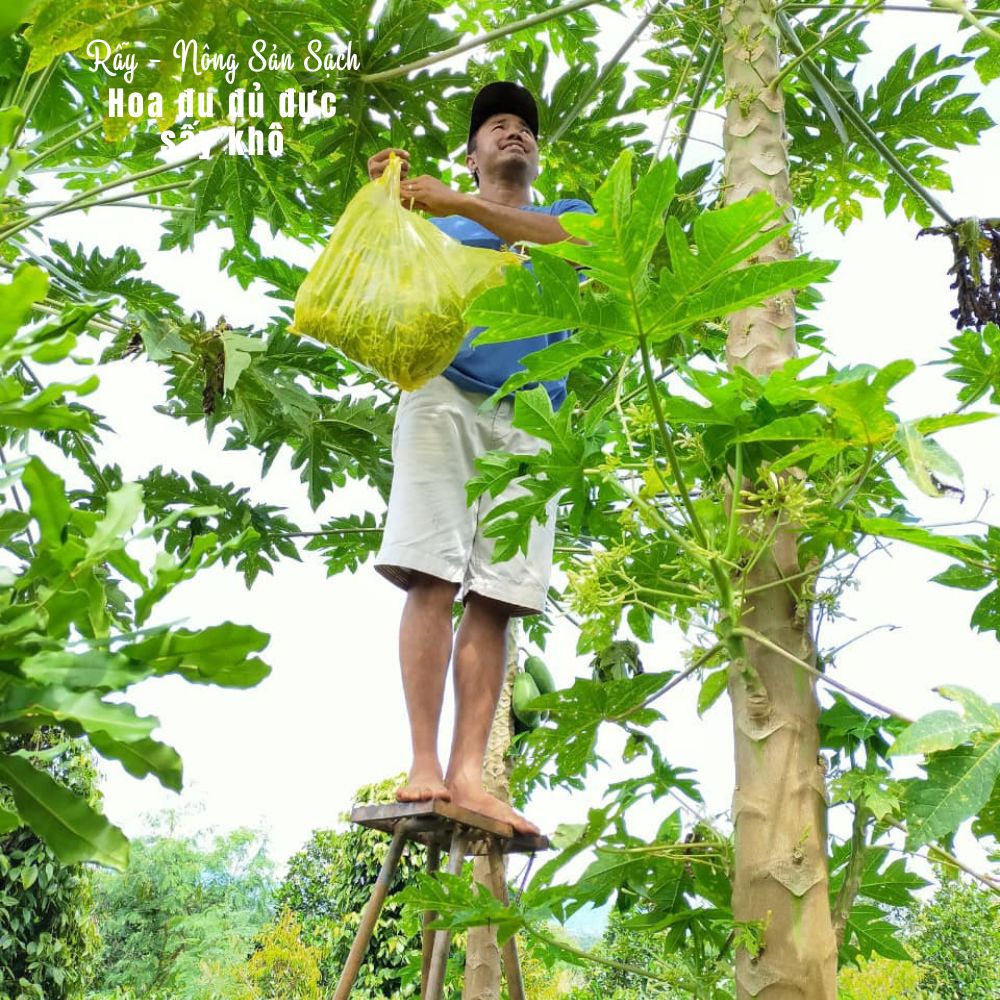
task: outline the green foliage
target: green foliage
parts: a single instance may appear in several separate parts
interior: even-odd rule
[[[525,937],[518,940],[520,964],[526,995],[534,1000],[556,1000],[572,996],[574,991],[586,985],[588,981],[586,971],[568,962],[558,950],[546,945],[531,937]],[[548,925],[545,932],[558,941],[578,948],[579,944],[557,925]]]
[[[937,46],[917,57],[914,45],[903,50],[883,78],[861,95],[851,79],[852,71],[843,72],[857,57],[857,47],[851,59],[842,54],[823,63],[823,73],[917,182],[928,190],[952,190],[945,161],[936,151],[976,144],[980,135],[995,124],[982,107],[974,107],[977,94],[957,92],[965,80],[957,71],[971,60],[967,57],[940,54]],[[928,206],[866,140],[866,136],[850,123],[848,141],[844,142],[822,100],[814,77],[809,78],[807,61],[806,77],[786,106],[789,130],[792,135],[791,158],[798,202],[824,211],[824,217],[843,231],[863,215],[862,198],[881,198],[887,214],[901,206],[906,216],[927,227],[933,218]],[[833,15],[825,10],[805,25],[807,31]]]
[[[976,815],[988,801],[1000,775],[1000,705],[992,705],[970,690],[959,687],[941,687],[939,693],[963,706],[964,714],[938,711],[922,717],[901,733],[889,753],[900,755],[927,754],[926,779],[906,782],[906,801],[908,821],[908,846],[914,847],[943,838],[954,831],[963,821]]]
[[[320,984],[319,950],[304,944],[301,938],[301,925],[287,909],[260,932],[254,940],[254,951],[244,964],[229,970],[229,986],[224,986],[221,996],[226,1000],[321,1000]]]
[[[1000,976],[1000,908],[997,895],[955,878],[944,881],[933,898],[919,908],[912,923],[910,941],[918,956],[923,975],[919,985],[937,1000],[987,1000],[995,996]]]
[[[626,918],[612,909],[603,938],[592,953],[603,961],[630,967],[633,971],[607,965],[593,965],[588,968],[588,982],[569,994],[570,1000],[590,1000],[597,997],[610,1000],[679,1000],[683,997],[693,995],[711,1000],[728,1000],[732,995],[732,984],[723,967],[715,967],[710,961],[697,968],[688,968],[682,956],[671,950],[665,935],[653,935],[632,927]],[[666,982],[643,977],[642,970],[662,977]]]
[[[952,338],[946,351],[948,358],[941,362],[953,365],[946,373],[946,377],[963,385],[956,396],[963,405],[970,405],[988,395],[990,402],[1000,405],[1000,327],[992,323],[987,325],[980,331],[969,329]]]
[[[630,85],[626,59],[602,67],[596,15],[582,8],[475,49],[465,66],[394,72],[497,23],[550,9],[548,0],[527,0],[509,13],[473,0],[443,18],[439,0],[371,4],[306,0],[295,4],[38,0],[12,9],[30,27],[0,38],[0,147],[0,256],[16,274],[0,291],[0,490],[25,500],[0,512],[0,543],[17,567],[0,571],[0,667],[5,679],[0,728],[13,733],[58,723],[131,771],[179,787],[180,760],[117,695],[136,680],[175,671],[195,682],[252,685],[268,670],[255,655],[267,637],[231,622],[197,634],[151,627],[158,601],[206,565],[233,563],[248,587],[297,551],[300,528],[235,485],[153,471],[133,484],[92,458],[103,420],[84,400],[97,381],[43,383],[33,369],[71,357],[78,336],[97,339],[103,364],[155,363],[167,379],[159,411],[260,456],[264,476],[282,454],[300,474],[313,511],[354,478],[387,499],[391,477],[392,388],[337,353],[290,337],[285,327],[304,269],[262,252],[255,222],[316,247],[363,180],[368,154],[387,145],[408,147],[414,168],[470,191],[459,162],[470,94],[489,79],[518,79],[538,92],[547,166],[537,185],[544,198],[585,196],[599,213],[564,217],[570,233],[588,242],[533,249],[534,268],[479,299],[466,318],[490,326],[480,343],[570,328],[575,336],[533,355],[501,393],[539,378],[568,377],[569,396],[556,414],[541,389],[519,392],[514,422],[548,442],[540,456],[486,455],[469,487],[470,499],[519,479],[529,494],[496,510],[486,527],[503,559],[525,546],[531,524],[558,493],[559,563],[568,585],[552,597],[580,620],[579,651],[613,663],[623,622],[646,644],[658,618],[693,640],[683,661],[656,671],[594,677],[537,701],[552,719],[530,736],[514,782],[523,794],[536,782],[578,789],[594,767],[600,727],[617,724],[627,733],[626,756],[648,772],[613,787],[582,824],[560,828],[559,849],[503,919],[508,926],[540,926],[589,902],[611,900],[634,924],[714,969],[731,935],[729,842],[708,827],[668,817],[652,844],[628,832],[627,811],[647,796],[700,798],[688,768],[665,759],[648,728],[668,714],[664,698],[685,676],[702,685],[699,709],[711,706],[747,639],[730,628],[751,600],[746,572],[765,552],[768,517],[800,528],[800,565],[812,567],[797,613],[834,616],[865,544],[910,544],[952,559],[938,583],[982,592],[971,625],[1000,636],[1000,528],[951,536],[916,519],[896,476],[938,496],[960,481],[937,435],[996,412],[996,327],[954,337],[943,363],[960,390],[953,413],[899,416],[891,398],[915,362],[819,368],[824,339],[804,317],[831,265],[804,257],[767,265],[754,258],[773,236],[792,246],[778,209],[760,197],[715,210],[719,179],[712,163],[683,173],[677,166],[694,112],[730,100],[720,70],[717,11],[699,4],[659,7],[635,47],[638,85]],[[845,230],[870,197],[927,225],[933,192],[952,186],[943,153],[975,144],[992,124],[973,85],[998,75],[997,42],[955,16],[936,21],[967,33],[964,57],[906,48],[866,92],[855,86],[868,18],[834,4],[796,11],[794,32],[812,52],[782,76],[796,210],[816,209]],[[976,836],[997,836],[1000,804],[991,726],[964,713],[919,723],[911,733],[838,697],[822,719],[835,802],[860,811],[867,855],[846,935],[846,953],[895,955],[899,936],[882,908],[912,903],[915,876],[882,854],[890,825],[909,827],[910,846],[944,840],[970,818]],[[221,125],[230,92],[249,83],[250,43],[294,50],[304,23],[315,35],[351,41],[364,69],[325,78],[339,113],[287,129],[285,158],[183,157],[163,163],[159,130],[176,123],[103,119],[107,81],[80,54],[88,39],[133,40],[166,51],[177,37],[197,37],[211,52],[234,51],[242,68],[231,83],[209,74],[221,100],[199,129]],[[245,286],[264,281],[276,308],[255,330],[183,313],[176,294],[152,281],[129,246],[106,254],[50,239],[34,193],[53,179],[79,200],[53,209],[101,214],[106,193],[133,178],[131,202],[156,208],[163,250],[185,251],[213,224],[228,234],[218,266]],[[0,814],[0,831],[32,822],[62,856],[124,863],[124,839],[93,812],[70,802],[28,761],[10,756],[0,767],[16,798]],[[764,378],[720,371],[726,315],[770,296],[785,297],[789,323],[795,294],[798,340],[813,353]],[[324,950],[326,980],[344,949],[386,839],[358,842],[353,832],[315,846],[315,872],[346,847],[371,860],[359,885],[334,881],[333,904],[347,922],[339,928],[322,913],[326,888],[303,857],[303,932]],[[378,548],[380,512],[357,510],[308,527],[330,574],[356,569]],[[388,933],[393,949],[367,988],[413,990],[413,925]],[[173,97],[184,84],[168,61],[139,67],[133,89]],[[888,748],[898,737],[924,757],[927,778],[896,781]],[[138,566],[125,541],[141,515],[161,550],[151,572]],[[492,901],[471,893],[453,896],[448,913],[467,924],[495,911]],[[727,511],[736,468],[760,517],[745,525]],[[301,73],[280,70],[260,77],[268,116],[280,91],[302,86]],[[595,846],[598,855],[576,887],[552,883],[566,861]],[[74,475],[30,457],[38,436],[62,451]],[[542,650],[554,617],[547,612],[526,625]],[[833,888],[844,884],[852,852],[835,850]],[[570,67],[546,93],[550,51]],[[657,148],[646,133],[649,121],[664,129]],[[445,880],[419,892],[459,892]]]
[[[792,288],[818,282],[834,269],[834,263],[801,259],[743,266],[764,244],[788,231],[785,225],[763,234],[761,228],[774,223],[782,212],[765,194],[696,217],[693,228],[693,246],[675,216],[667,216],[665,237],[671,260],[654,281],[648,271],[653,255],[664,237],[663,220],[677,187],[677,170],[672,160],[659,161],[632,186],[633,154],[625,149],[592,197],[597,216],[569,212],[559,219],[570,235],[587,241],[586,245],[567,241],[532,250],[532,271],[508,269],[505,286],[482,293],[466,311],[467,322],[488,327],[473,343],[488,344],[574,328],[575,336],[522,358],[524,369],[511,376],[491,400],[531,381],[562,377],[584,358],[601,356],[611,349],[633,353],[641,342],[677,348],[676,338],[693,327]],[[565,403],[554,421],[543,417],[545,440],[565,440]],[[593,283],[585,284],[582,299],[577,274],[567,261],[584,266]]]
[[[895,1000],[927,1000],[927,995],[920,989],[921,969],[911,961],[896,960],[879,957],[869,960],[861,958],[857,968],[846,968],[841,971],[839,983],[838,1000],[885,1000],[891,996]]]
[[[214,533],[201,534],[181,560],[162,553],[149,575],[128,551],[128,542],[145,538],[185,518],[216,512],[214,507],[176,508],[129,537],[143,507],[143,490],[140,483],[112,483],[92,462],[85,440],[96,433],[97,422],[89,409],[61,402],[67,390],[86,395],[99,384],[95,375],[78,385],[55,383],[43,387],[27,362],[46,364],[71,356],[81,326],[99,307],[70,307],[55,321],[30,323],[32,310],[49,288],[49,275],[34,265],[21,265],[0,292],[5,317],[0,323],[0,365],[20,372],[0,379],[0,441],[27,441],[30,432],[70,432],[88,469],[103,486],[100,495],[83,499],[68,492],[63,477],[31,455],[4,464],[3,489],[24,488],[28,503],[0,514],[0,543],[13,556],[14,566],[0,572],[0,634],[4,641],[0,660],[6,680],[0,700],[0,733],[25,733],[56,724],[72,736],[85,738],[104,757],[117,760],[137,778],[153,773],[167,788],[181,788],[181,761],[174,750],[150,736],[159,722],[154,716],[140,717],[129,703],[104,698],[146,678],[177,672],[193,682],[250,687],[268,674],[267,664],[252,655],[269,640],[257,630],[228,623],[198,631],[157,626],[142,630],[157,603],[178,584],[217,560],[228,546],[239,546],[245,531],[220,544]],[[126,837],[83,798],[72,793],[24,758],[0,754],[0,782],[10,790],[14,810],[7,810],[5,823],[26,822],[64,863],[93,860],[110,867],[124,867],[127,857]],[[134,597],[127,592],[126,584],[139,589]]]
[[[91,987],[97,991],[128,990],[142,996],[164,993],[174,1000],[212,1000],[211,984],[206,982],[207,970],[241,963],[251,948],[251,942],[270,916],[275,872],[257,832],[244,828],[206,841],[175,833],[176,816],[168,814],[160,819],[160,832],[133,841],[128,869],[122,873],[99,873],[95,881],[94,909],[102,942]]]
[[[99,941],[93,917],[92,873],[81,864],[64,864],[29,828],[22,826],[0,836],[0,995],[17,1000],[75,1000],[80,997],[95,957]],[[95,805],[99,799],[93,757],[82,742],[68,739],[57,727],[47,727],[23,736],[0,735],[0,745],[5,753],[23,754],[42,763],[53,780]]]

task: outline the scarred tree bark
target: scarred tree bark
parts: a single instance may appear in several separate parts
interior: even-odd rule
[[[736,780],[733,807],[735,831],[734,920],[763,928],[761,951],[741,946],[735,959],[738,997],[759,1000],[834,1000],[836,993],[836,949],[828,896],[825,780],[819,753],[815,680],[779,654],[748,638],[745,658],[732,662],[729,678],[734,723]],[[782,90],[767,89],[778,71],[778,47],[772,0],[727,0],[722,11],[727,108],[725,131],[727,202],[737,201],[759,191],[768,191],[792,218]],[[771,548],[750,573],[747,589],[754,590],[739,622],[804,661],[815,665],[815,646],[801,586],[777,582],[800,572],[794,526],[782,523]],[[796,353],[793,296],[789,293],[731,316],[727,350],[729,362],[762,376],[781,366]],[[759,253],[760,262],[793,257],[792,240],[783,235]],[[744,522],[746,532],[764,538],[772,525],[760,525],[750,512]]]
[[[510,800],[510,778],[513,766],[508,754],[513,735],[513,721],[511,711],[511,699],[514,679],[518,671],[518,618],[512,618],[509,622],[507,634],[507,672],[491,730],[485,758],[483,777],[485,790],[506,802]],[[501,953],[497,943],[496,928],[474,927],[468,933],[463,1000],[499,1000],[501,983]],[[473,873],[476,881],[490,887],[490,871],[487,857],[475,857],[473,864]],[[506,855],[504,855],[504,870],[506,870]]]

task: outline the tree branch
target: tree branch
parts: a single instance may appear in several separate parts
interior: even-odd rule
[[[897,718],[906,723],[911,723],[915,721],[910,717],[868,697],[829,676],[771,641],[761,634],[752,629],[742,626],[738,626],[732,630],[732,634],[751,639],[766,647],[825,683],[849,695],[887,715]]]
[[[516,21],[452,47],[446,50],[401,66],[371,74],[361,74],[359,78],[362,83],[371,83],[406,75],[412,72],[440,62],[503,37],[599,2],[599,0],[573,0],[565,5]]]
[[[868,810],[860,803],[856,803],[852,826],[851,851],[842,885],[832,908],[831,914],[838,949],[843,945],[845,930],[854,902],[859,890],[868,848],[867,833],[869,821],[867,814]]]

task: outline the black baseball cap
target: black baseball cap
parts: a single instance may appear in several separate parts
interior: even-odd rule
[[[538,140],[538,112],[535,99],[527,89],[513,82],[497,81],[486,85],[476,95],[472,104],[468,142],[470,142],[482,124],[493,115],[501,113],[512,113],[521,117]]]

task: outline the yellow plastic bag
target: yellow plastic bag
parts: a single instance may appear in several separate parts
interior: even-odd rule
[[[308,335],[338,348],[347,356],[411,392],[443,371],[454,358],[468,329],[461,316],[468,302],[486,288],[503,283],[503,267],[521,262],[517,254],[464,246],[400,203],[400,158],[392,153],[383,176],[363,186],[351,200],[333,230],[331,238],[297,292],[291,333]]]

